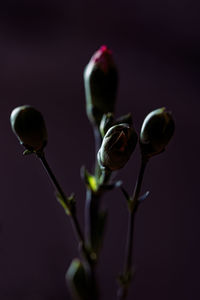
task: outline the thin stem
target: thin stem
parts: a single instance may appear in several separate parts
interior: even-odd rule
[[[83,256],[90,265],[90,258],[87,251],[85,247],[84,238],[78,221],[76,216],[75,212],[71,211],[70,218],[77,240],[79,243],[81,251]],[[55,187],[64,200],[66,197],[54,174],[51,169],[45,157],[44,152],[41,152],[37,153],[37,155],[40,159],[50,179],[52,183]]]
[[[98,191],[94,192],[90,189],[88,187],[86,192],[85,213],[85,242],[87,247],[90,251],[91,262],[90,266],[90,270],[91,289],[94,296],[92,300],[98,300],[99,296],[98,295],[98,288],[96,280],[95,271],[96,261],[97,257],[96,248],[96,239],[98,235],[97,231],[99,219],[99,212],[100,200],[102,193],[99,186]],[[97,126],[94,126],[93,129],[95,144],[95,157],[94,174],[96,179],[99,184],[102,173],[97,160],[97,153],[101,145],[102,139],[101,135]],[[103,178],[104,181],[108,179]]]
[[[92,250],[93,246],[93,242],[95,237],[96,227],[96,223],[98,220],[98,212],[99,202],[99,198],[96,193],[95,195],[91,189],[87,189],[86,193],[85,212],[85,240],[88,247]]]
[[[134,224],[134,214],[130,212],[129,211],[128,228],[127,239],[126,256],[125,266],[124,270],[124,274],[129,274],[127,273],[131,272],[132,260],[132,256],[133,242]]]
[[[138,204],[138,200],[140,193],[141,188],[145,169],[148,161],[147,159],[142,159],[138,179],[137,179],[135,187],[132,198],[132,206],[130,211],[129,209],[128,229],[126,243],[126,247],[124,269],[123,276],[122,274],[123,279],[122,286],[119,288],[118,293],[118,299],[121,300],[125,300],[127,296],[128,292],[129,285],[131,280],[132,262],[133,243],[134,229],[134,224],[135,214],[137,210]]]
[[[85,213],[85,239],[87,246],[91,249],[92,249],[93,239],[96,228],[96,223],[98,219],[99,204],[100,198],[99,192],[94,193],[91,189],[88,188],[86,192]],[[102,172],[101,172],[97,159],[97,153],[101,145],[102,139],[101,135],[97,126],[93,126],[94,139],[95,143],[95,158],[94,173],[97,181],[99,182],[100,177]]]

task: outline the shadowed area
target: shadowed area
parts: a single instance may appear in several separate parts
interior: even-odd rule
[[[0,118],[0,134],[1,138],[0,159],[1,172],[0,229],[0,300],[59,300],[70,299],[65,281],[65,273],[72,259],[78,256],[77,244],[69,222],[62,208],[56,200],[53,189],[41,165],[35,156],[22,157],[23,149],[12,132],[9,123],[10,113],[14,107],[28,103],[41,111],[46,122],[49,140],[46,149],[46,156],[67,195],[75,192],[78,204],[78,216],[83,226],[85,189],[79,171],[82,164],[92,171],[94,156],[94,147],[92,130],[85,113],[85,105],[83,81],[83,71],[91,56],[101,45],[106,45],[113,51],[115,61],[118,67],[120,80],[116,110],[116,116],[132,112],[135,127],[138,132],[144,118],[151,110],[164,106],[173,113],[176,125],[175,135],[164,153],[151,159],[146,171],[142,191],[150,190],[150,194],[137,213],[134,242],[134,256],[136,276],[130,290],[128,300],[143,300],[147,298],[157,300],[198,300],[200,296],[199,283],[199,253],[200,249],[199,236],[200,232],[199,219],[200,203],[198,199],[199,151],[198,130],[199,126],[200,72],[200,39],[199,5],[197,1],[150,1],[145,0],[135,1],[67,1],[60,0],[10,1],[0,3],[0,97],[1,101]],[[102,299],[116,300],[116,277],[122,269],[127,221],[126,202],[118,189],[111,193],[107,193],[103,202],[109,212],[105,241],[99,263],[98,274],[101,289]],[[137,148],[128,164],[117,174],[117,178],[123,180],[126,188],[131,192],[139,169],[139,149]]]

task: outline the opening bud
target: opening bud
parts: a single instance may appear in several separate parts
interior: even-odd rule
[[[164,108],[160,108],[153,111],[147,115],[143,123],[140,134],[140,145],[143,156],[150,157],[158,154],[164,151],[166,146],[169,142],[171,138],[173,135],[175,129],[175,125],[174,121],[170,112],[166,111],[166,109]]]
[[[12,129],[15,134],[19,140],[21,144],[23,144],[28,150],[33,151],[39,151],[43,149],[47,143],[47,132],[44,120],[42,114],[34,108],[28,105],[23,105],[25,106],[20,106],[14,109],[11,114],[10,119]]]
[[[103,115],[109,112],[113,112],[116,99],[116,95],[118,83],[118,76],[116,67],[113,60],[112,53],[106,46],[102,46],[99,50],[95,52],[90,61],[86,67],[84,71],[84,80],[86,99],[86,109],[89,120],[95,125],[99,126]]]
[[[97,156],[99,164],[101,168],[105,168],[111,171],[113,171],[124,167],[125,163],[126,164],[135,148],[137,143],[137,134],[133,127],[130,127],[127,123],[123,123],[118,125],[112,126],[107,132],[103,139],[101,147],[98,152]]]

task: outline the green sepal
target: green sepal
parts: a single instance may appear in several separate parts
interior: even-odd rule
[[[75,196],[76,195],[72,194],[68,197],[66,197],[64,198],[61,194],[57,192],[56,195],[58,201],[64,209],[66,214],[69,215],[71,215],[75,210],[75,204],[76,204],[75,200]]]
[[[123,123],[126,123],[132,126],[133,124],[132,116],[131,113],[129,113],[120,117],[114,122],[115,124],[115,125]]]
[[[104,137],[109,128],[113,125],[114,119],[113,113],[109,112],[109,113],[103,115],[100,123],[99,130],[101,134],[102,138]]]
[[[90,290],[90,288],[89,279],[84,267],[80,260],[77,258],[71,262],[71,263],[66,273],[66,280],[73,298],[73,299],[80,300],[86,300],[90,299],[90,294],[89,296]]]
[[[85,167],[86,166],[82,166],[81,169],[81,176],[85,182],[85,183],[88,189],[89,188],[92,192],[96,193],[98,190],[98,186],[99,188],[97,180],[95,176],[89,173]]]
[[[24,156],[29,155],[34,153],[35,152],[27,149],[23,152],[23,154]]]

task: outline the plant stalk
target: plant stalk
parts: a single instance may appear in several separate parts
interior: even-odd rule
[[[119,300],[124,300],[127,298],[129,285],[131,280],[132,274],[132,258],[133,246],[134,228],[134,224],[135,216],[138,206],[139,202],[138,200],[140,193],[143,179],[144,173],[148,160],[149,159],[143,158],[142,157],[141,164],[141,165],[137,181],[136,182],[132,198],[132,205],[130,211],[129,209],[128,227],[126,243],[125,259],[124,266],[124,270],[122,276],[123,280],[119,289],[117,294]]]
[[[76,238],[79,244],[80,250],[82,254],[82,255],[88,264],[92,263],[91,262],[90,260],[91,260],[87,250],[86,250],[83,233],[82,233],[76,214],[74,211],[70,211],[70,219]],[[44,152],[41,152],[37,153],[38,158],[41,160],[42,164],[48,175],[52,183],[63,199],[66,199],[66,197],[54,174],[51,169],[45,157]]]

